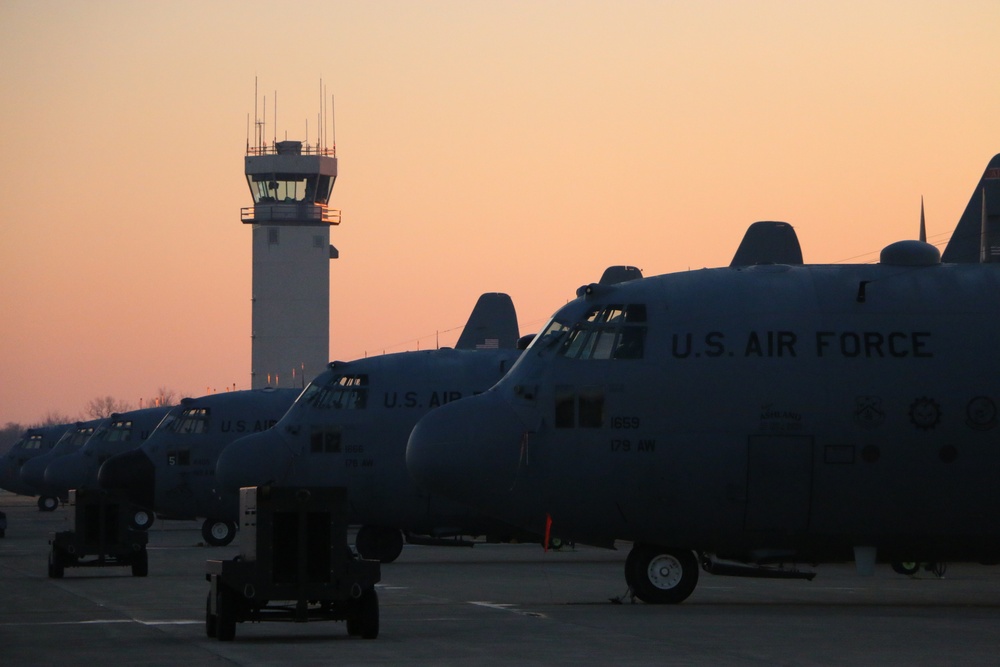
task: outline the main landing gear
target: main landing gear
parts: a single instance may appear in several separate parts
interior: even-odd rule
[[[652,604],[675,604],[684,601],[694,590],[698,582],[700,565],[694,552],[689,550],[665,548],[647,544],[638,543],[633,546],[625,562],[625,577],[632,593],[644,602]]]

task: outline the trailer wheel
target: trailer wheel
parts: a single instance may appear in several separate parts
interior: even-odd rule
[[[225,546],[231,543],[234,539],[238,528],[234,522],[217,519],[208,518],[203,522],[202,531],[202,535],[206,543],[212,546]]]
[[[234,594],[227,589],[220,586],[217,599],[216,634],[217,638],[221,641],[232,641],[235,636],[237,601]]]
[[[895,561],[891,563],[892,570],[898,574],[910,576],[916,574],[919,570],[919,562],[903,562]]]
[[[635,544],[626,561],[626,578],[637,597],[649,604],[674,604],[682,602],[692,593],[698,581],[699,567],[697,559],[692,551],[681,549],[668,549],[646,544]]]
[[[129,523],[133,529],[144,531],[149,529],[153,524],[155,520],[155,516],[154,513],[148,510],[140,508],[136,508],[131,517]]]
[[[212,638],[217,638],[217,617],[211,613],[211,592],[208,592],[206,600],[206,613],[205,628],[207,637]]]
[[[364,639],[376,639],[379,633],[379,608],[377,594],[373,587],[365,591],[360,598],[358,608],[358,613],[356,618],[357,626],[357,634]]]
[[[63,578],[65,566],[59,551],[53,545],[53,547],[49,554],[48,569],[48,574],[49,578]]]
[[[37,505],[40,511],[47,512],[51,512],[57,509],[59,505],[59,498],[52,496],[40,496],[37,502]]]
[[[148,574],[148,553],[144,547],[142,550],[133,555],[131,562],[132,577],[146,577]]]

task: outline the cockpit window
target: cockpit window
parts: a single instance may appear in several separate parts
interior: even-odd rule
[[[24,442],[22,448],[32,450],[41,449],[43,442],[43,436],[39,434],[31,434]]]
[[[326,384],[321,386],[313,384],[304,392],[300,400],[306,404],[318,409],[363,409],[367,408],[368,390],[368,374],[358,374],[356,375],[333,375]]]
[[[537,345],[540,350],[551,346],[560,339],[569,328],[565,323],[552,319],[543,329],[541,333],[532,341],[531,348]]]
[[[646,335],[646,304],[613,304],[604,306],[594,306],[572,328],[561,344],[561,355],[574,359],[641,359],[644,354],[644,346]]]
[[[130,440],[133,424],[132,420],[120,420],[111,423],[106,428],[99,436],[99,439],[106,442],[125,442]]]
[[[183,434],[200,434],[209,432],[210,420],[210,408],[190,408],[184,410],[176,420],[168,425],[173,432]]]

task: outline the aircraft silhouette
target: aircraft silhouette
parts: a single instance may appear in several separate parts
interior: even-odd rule
[[[218,393],[195,398],[184,398],[138,448],[113,456],[103,463],[98,472],[98,482],[102,488],[125,491],[129,500],[138,506],[166,517],[187,519],[203,517],[202,536],[209,545],[218,546],[230,543],[235,536],[239,501],[238,490],[226,491],[215,483],[214,469],[218,455],[230,442],[246,434],[270,428],[287,410],[301,390],[268,388]]]
[[[360,555],[390,563],[400,555],[405,539],[413,544],[470,544],[455,537],[485,535],[500,542],[514,537],[540,539],[447,500],[417,492],[405,469],[404,452],[410,429],[421,415],[454,400],[492,387],[518,357],[518,324],[513,304],[507,294],[491,293],[481,295],[454,349],[449,348],[382,355],[348,362],[336,361],[315,378],[273,429],[234,440],[221,454],[215,470],[220,484],[231,489],[267,484],[347,487],[350,524],[362,524],[355,543]]]
[[[876,562],[904,563],[958,561],[1000,562],[1000,488],[995,479],[1000,463],[997,403],[1000,399],[1000,264],[992,264],[1000,210],[1000,154],[991,161],[978,188],[978,247],[969,249],[964,215],[944,254],[959,263],[942,263],[938,248],[917,240],[887,245],[876,265],[760,264],[675,273],[612,285],[581,286],[576,300],[559,309],[505,377],[488,392],[448,404],[420,419],[410,437],[405,458],[411,474],[428,493],[445,495],[526,530],[609,547],[618,539],[633,542],[624,569],[631,593],[649,603],[679,603],[694,591],[700,569],[717,574],[810,578],[812,574],[778,565],[854,560],[862,574],[873,571]]]
[[[36,487],[21,480],[20,471],[23,464],[32,459],[50,452],[63,435],[74,425],[70,424],[28,428],[21,437],[0,460],[0,487],[13,493],[21,495],[34,496],[40,494]],[[58,498],[39,497],[38,503],[40,511],[53,511],[58,505]]]

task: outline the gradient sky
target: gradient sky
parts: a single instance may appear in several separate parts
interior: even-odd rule
[[[873,261],[887,243],[917,236],[921,195],[925,198],[930,241],[945,243],[989,159],[1000,149],[1000,1],[936,2],[548,1],[87,2],[6,0],[0,3],[0,183],[0,313],[0,423],[38,421],[52,410],[76,418],[92,398],[108,395],[137,404],[162,386],[184,396],[250,386],[251,229],[240,222],[240,208],[252,203],[243,173],[248,117],[253,115],[255,76],[267,101],[268,134],[297,139],[315,140],[321,78],[335,100],[339,174],[331,204],[343,210],[343,223],[331,235],[342,256],[331,267],[331,360],[453,344],[480,292],[501,290],[513,296],[523,333],[536,331],[553,311],[611,264],[636,264],[646,275],[728,264],[748,224],[760,219],[783,220],[795,225],[807,263]]]

